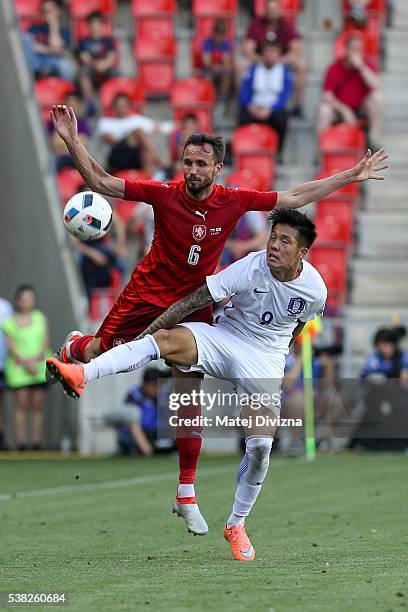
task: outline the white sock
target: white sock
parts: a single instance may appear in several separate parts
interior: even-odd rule
[[[245,517],[248,516],[261,490],[263,481],[267,473],[269,465],[269,458],[273,441],[272,437],[254,436],[246,439],[246,452],[238,469],[237,478],[237,485],[233,507],[233,511],[227,522],[228,529],[234,524],[244,525]]]
[[[149,335],[142,339],[119,345],[102,354],[88,363],[84,364],[84,374],[86,383],[98,378],[121,372],[129,372],[135,370],[160,357],[160,350],[153,336]]]
[[[195,488],[194,484],[179,484],[178,487],[177,497],[182,498],[186,498],[195,497]]]

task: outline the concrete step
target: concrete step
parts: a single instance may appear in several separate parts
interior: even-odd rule
[[[396,261],[392,258],[388,260],[382,258],[374,259],[365,259],[357,258],[351,262],[352,279],[353,279],[350,303],[356,305],[387,306],[394,305],[390,308],[399,307],[404,307],[408,308],[408,284],[406,280],[408,276],[408,261],[404,260],[400,261]]]
[[[365,306],[347,305],[344,309],[345,324],[347,331],[347,339],[349,343],[348,347],[355,353],[365,354],[372,351],[372,338],[379,327],[387,327],[399,324],[404,325],[408,325],[408,308],[401,308],[395,309],[389,306],[383,307],[379,306],[375,307]],[[408,337],[402,343],[402,348],[408,349]]]
[[[408,39],[406,31],[390,29],[386,31],[385,37],[386,59],[386,68],[391,71],[406,74],[407,69],[408,47]]]
[[[364,211],[360,211],[357,215],[358,245],[358,252],[361,257],[379,257],[379,256],[400,258],[404,257],[408,257],[408,215],[403,213],[393,213],[386,211],[382,213],[376,213]]]
[[[407,213],[408,209],[407,195],[408,193],[408,183],[406,170],[398,164],[392,165],[392,158],[391,156],[389,169],[383,172],[387,180],[381,181],[370,181],[365,184],[366,195],[364,208],[368,211],[376,211],[395,212],[399,211]]]

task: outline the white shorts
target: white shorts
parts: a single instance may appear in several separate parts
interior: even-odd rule
[[[280,408],[280,401],[266,404],[266,394],[271,398],[280,399],[281,383],[284,374],[285,362],[285,357],[282,353],[274,352],[269,352],[258,346],[246,341],[245,339],[226,330],[222,326],[196,322],[179,324],[191,330],[196,342],[198,357],[197,364],[192,366],[177,366],[182,372],[201,372],[215,378],[232,381],[238,394],[254,395],[265,394],[265,401],[260,402],[278,415]]]

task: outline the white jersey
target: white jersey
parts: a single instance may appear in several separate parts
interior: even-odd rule
[[[327,296],[327,289],[321,275],[310,263],[304,260],[301,274],[296,279],[286,282],[279,281],[272,274],[266,262],[266,250],[258,252],[251,253],[219,273],[205,278],[208,288],[216,303],[232,295],[230,302],[224,308],[224,314],[216,319],[216,324],[235,334],[240,334],[253,344],[260,345],[265,349],[287,354],[293,331],[299,321],[306,322],[323,313]]]

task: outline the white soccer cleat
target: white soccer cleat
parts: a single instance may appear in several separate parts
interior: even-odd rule
[[[172,512],[185,520],[188,532],[194,535],[206,535],[208,532],[208,526],[200,511],[199,507],[197,503],[181,503],[178,497],[173,503]]]

